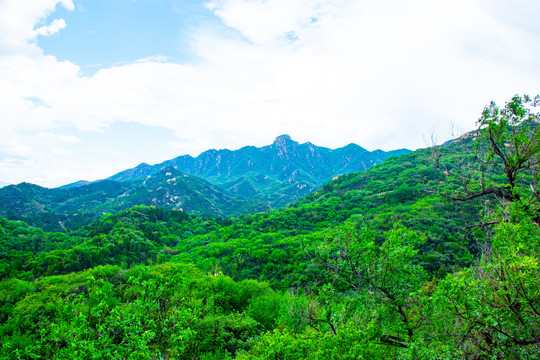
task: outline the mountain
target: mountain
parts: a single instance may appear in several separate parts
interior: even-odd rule
[[[23,220],[32,225],[41,227],[46,230],[59,230],[81,226],[96,220],[104,213],[115,212],[137,205],[153,205],[170,209],[181,210],[197,215],[218,217],[233,216],[249,212],[268,210],[265,204],[251,200],[242,200],[201,178],[183,173],[175,168],[166,168],[145,178],[127,182],[108,180],[97,181],[86,185],[65,187],[50,189],[27,183],[0,188],[0,216],[12,219]]]
[[[87,185],[91,183],[92,182],[84,180],[80,180],[75,182],[61,186],[59,187],[62,188],[73,188],[82,186]]]
[[[117,212],[135,205],[153,205],[170,209],[181,209],[198,216],[227,217],[262,211],[287,205],[314,191],[327,181],[338,175],[364,170],[392,156],[410,152],[406,149],[387,152],[379,150],[370,152],[354,144],[333,150],[308,143],[300,144],[285,134],[276,138],[273,144],[259,148],[248,146],[235,151],[227,150],[208,150],[196,158],[186,155],[154,165],[143,163],[132,169],[125,170],[107,179],[93,182],[80,181],[57,188],[49,189],[27,183],[0,188],[0,216],[15,220],[21,220],[49,231],[57,231],[66,228],[73,229],[96,220],[104,213]]]
[[[125,182],[144,178],[168,167],[173,167],[183,172],[201,177],[224,188],[231,193],[247,199],[255,199],[263,201],[273,208],[286,205],[312,192],[335,176],[364,170],[383,161],[388,157],[408,153],[407,148],[388,152],[380,150],[371,152],[353,143],[335,150],[317,146],[309,142],[301,144],[293,140],[287,135],[281,135],[276,138],[273,144],[259,148],[252,146],[247,146],[235,151],[227,150],[208,150],[196,157],[185,155],[154,165],[143,163],[134,168],[123,171],[108,178],[110,180]]]

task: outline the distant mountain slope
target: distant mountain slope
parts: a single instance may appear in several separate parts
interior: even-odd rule
[[[21,220],[49,231],[57,231],[66,228],[73,229],[96,220],[104,213],[121,211],[135,205],[153,205],[170,209],[182,209],[195,215],[204,216],[230,217],[280,207],[291,203],[314,191],[327,181],[338,175],[364,170],[383,161],[390,156],[410,152],[406,149],[387,152],[379,150],[370,152],[354,144],[333,150],[308,143],[300,144],[285,134],[275,139],[274,144],[260,148],[248,146],[238,150],[209,150],[195,158],[186,155],[154,165],[142,164],[132,169],[128,169],[105,180],[93,182],[80,181],[57,188],[49,189],[27,183],[0,188],[0,217],[17,220]]]
[[[64,228],[74,228],[95,221],[104,213],[121,211],[135,205],[152,205],[176,210],[180,209],[201,216],[234,216],[249,212],[268,210],[267,206],[259,202],[242,200],[201,178],[183,173],[175,168],[166,168],[145,178],[127,182],[104,180],[77,187],[73,187],[49,189],[26,183],[8,186],[0,189],[0,216],[12,219],[23,220],[32,225],[41,227],[47,230],[60,230]]]
[[[112,176],[108,179],[122,182],[142,179],[167,167],[174,167],[183,172],[201,177],[247,199],[255,199],[264,201],[274,208],[288,204],[312,192],[329,180],[336,176],[364,170],[383,161],[390,156],[405,154],[411,151],[404,149],[387,152],[379,150],[370,152],[354,143],[334,150],[309,143],[300,144],[285,134],[276,138],[273,144],[259,148],[252,146],[247,146],[235,151],[227,150],[209,150],[196,157],[185,155],[154,165],[143,163],[134,168],[126,170]]]
[[[79,181],[61,186],[59,187],[62,188],[72,188],[79,187],[90,184],[92,182],[84,180],[79,180]]]

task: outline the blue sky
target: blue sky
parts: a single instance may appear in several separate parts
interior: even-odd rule
[[[191,0],[86,0],[75,2],[75,10],[68,10],[62,6],[57,6],[55,11],[43,20],[43,24],[55,18],[62,18],[69,25],[60,32],[52,36],[42,36],[37,38],[38,44],[46,54],[55,56],[60,60],[67,60],[80,66],[82,74],[91,75],[101,68],[126,64],[141,59],[155,57],[163,57],[170,61],[186,63],[196,61],[196,55],[192,52],[188,43],[189,33],[198,27],[207,26],[220,26],[219,18],[206,8],[204,2]]]
[[[533,0],[456,0],[449,2],[383,0],[379,1],[349,0],[0,0],[0,184],[26,181],[52,187],[80,180],[97,180],[143,162],[156,163],[184,154],[196,155],[210,148],[236,149],[246,145],[264,146],[283,133],[296,140],[334,148],[353,142],[371,150],[426,147],[425,134],[435,129],[441,141],[451,138],[450,128],[471,131],[484,106],[493,99],[502,105],[515,94],[538,95],[540,80],[540,24],[540,3]]]

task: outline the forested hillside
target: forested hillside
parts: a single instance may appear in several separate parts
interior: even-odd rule
[[[540,100],[517,96],[503,108],[488,106],[479,121],[477,130],[450,143],[391,158],[367,170],[335,178],[310,195],[285,208],[229,218],[198,216],[153,205],[135,206],[101,216],[100,220],[73,230],[49,233],[20,221],[0,219],[0,333],[2,358],[199,359],[344,359],[373,358],[422,359],[537,359],[540,352],[540,198],[539,193],[540,133],[534,108]]]
[[[0,215],[12,220],[21,220],[49,231],[54,231],[77,228],[97,220],[105,213],[114,213],[138,205],[150,205],[172,209],[179,209],[200,216],[226,217],[267,210],[268,205],[260,201],[239,198],[201,178],[183,173],[171,167],[162,170],[146,178],[129,182],[123,182],[104,180],[77,187],[64,187],[49,189],[26,183],[10,186],[0,189]]]

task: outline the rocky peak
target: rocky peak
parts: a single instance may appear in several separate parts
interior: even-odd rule
[[[280,147],[284,147],[288,145],[289,144],[294,142],[289,135],[281,135],[277,137],[276,138],[273,143],[274,146]]]

